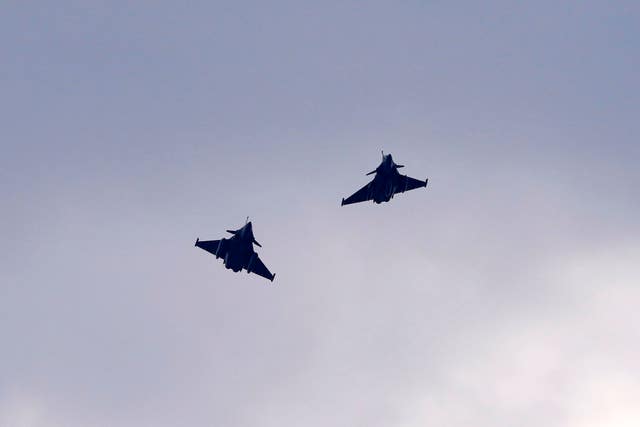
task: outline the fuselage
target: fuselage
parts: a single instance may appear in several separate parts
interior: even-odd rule
[[[376,170],[376,173],[371,184],[372,198],[375,203],[387,202],[392,199],[396,191],[395,184],[396,178],[399,174],[397,165],[393,162],[391,154],[389,154],[384,156],[382,161]]]
[[[251,222],[248,222],[245,226],[238,230],[229,230],[227,231],[235,235],[228,239],[223,239],[227,252],[224,261],[225,268],[231,269],[235,272],[238,272],[247,266],[251,257],[255,252],[253,248],[253,244],[255,240],[252,230]]]

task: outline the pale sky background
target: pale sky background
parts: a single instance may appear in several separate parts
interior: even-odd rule
[[[0,200],[0,426],[434,427],[627,427],[640,425],[640,144],[640,5],[635,1],[446,2],[442,1],[192,1],[4,1],[0,7]],[[239,228],[248,214],[253,221],[262,259],[277,276],[273,285],[258,276],[230,272],[210,255],[192,246],[196,238],[219,239],[227,228]],[[408,175],[430,180],[428,189],[400,195],[389,204],[340,207],[340,200],[368,182],[364,174],[378,165],[381,149],[392,153]]]

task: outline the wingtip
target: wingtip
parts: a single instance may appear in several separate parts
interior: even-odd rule
[[[199,240],[199,238],[197,238],[195,243],[194,246],[198,246]]]
[[[344,206],[345,202],[345,199],[343,198],[342,197],[341,206]]]
[[[276,275],[275,273],[273,274],[272,275],[272,276],[270,280],[272,282],[273,282]]]
[[[428,177],[425,181],[425,183],[424,187],[426,188],[428,183]]]

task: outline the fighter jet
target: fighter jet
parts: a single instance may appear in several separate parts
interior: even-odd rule
[[[405,192],[414,189],[427,186],[428,180],[423,181],[399,174],[398,169],[404,167],[404,165],[395,164],[391,154],[386,155],[382,151],[382,162],[376,169],[366,174],[367,176],[375,173],[374,179],[348,198],[342,199],[341,206],[371,200],[378,204],[388,201],[393,198],[395,194]]]
[[[252,229],[252,223],[247,219],[245,225],[241,228],[237,230],[228,230],[226,231],[234,236],[228,239],[201,241],[197,239],[194,245],[200,248],[215,255],[216,259],[223,258],[225,267],[234,271],[238,272],[244,268],[249,273],[254,273],[271,281],[274,280],[275,274],[272,274],[262,262],[253,248],[253,244],[262,247],[255,239]]]

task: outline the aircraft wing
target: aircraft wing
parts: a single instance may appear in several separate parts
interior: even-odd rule
[[[271,281],[274,281],[275,274],[272,274],[256,254],[251,266],[250,273],[254,273]]]
[[[403,175],[398,175],[396,186],[396,193],[402,193],[411,190],[427,186],[428,180],[423,181]]]
[[[370,187],[371,187],[371,182],[367,184],[352,195],[345,199],[342,199],[341,206],[356,203],[367,201],[372,199]]]
[[[200,241],[199,238],[194,245],[202,249],[215,255],[218,250],[218,247],[221,241],[221,240]],[[226,249],[222,248],[223,250],[219,252],[217,256],[224,257],[226,253]],[[228,246],[227,244],[223,246]]]

